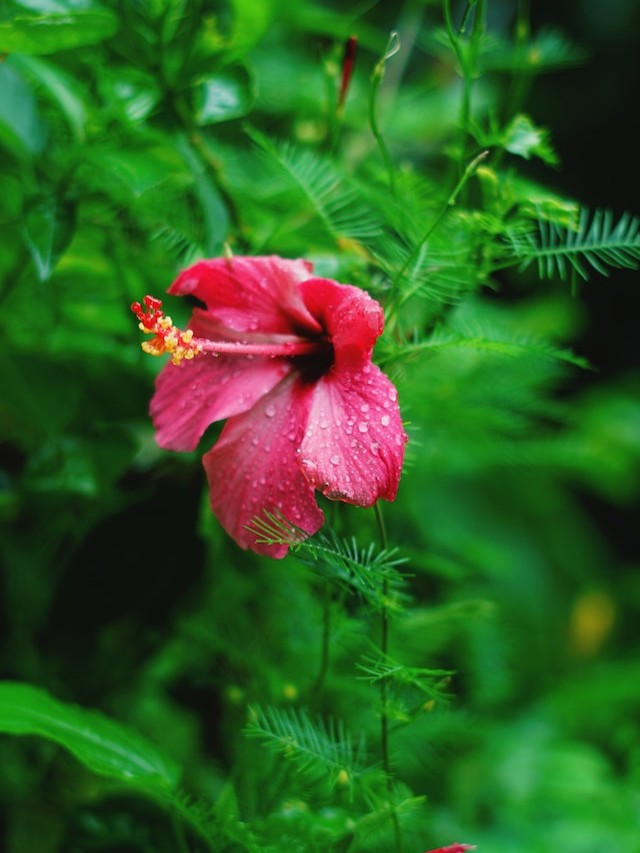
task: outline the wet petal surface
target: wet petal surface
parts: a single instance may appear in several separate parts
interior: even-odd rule
[[[257,402],[250,411],[228,420],[217,443],[202,459],[209,480],[211,506],[220,523],[239,545],[273,557],[283,557],[287,551],[287,545],[271,546],[256,544],[254,535],[245,528],[251,520],[265,511],[278,512],[309,534],[316,532],[324,523],[324,515],[317,505],[313,488],[296,463],[297,451],[303,436],[310,404],[312,387],[303,383],[294,376],[290,376]]]
[[[317,382],[302,443],[298,455],[298,462],[308,482],[328,497],[363,506],[371,506],[378,498],[395,499],[399,482],[407,437],[402,426],[395,387],[376,365],[365,363],[359,371],[342,371],[334,369]]]
[[[328,279],[312,278],[300,284],[300,291],[308,308],[318,320],[333,346],[335,363],[337,369],[359,366],[363,362],[369,359],[375,341],[383,331],[384,323],[384,315],[381,306],[364,291],[351,285],[343,285]]]
[[[235,256],[234,257],[200,261],[182,272],[168,292],[175,295],[191,294],[204,302],[211,317],[235,332],[317,334],[321,331],[320,325],[304,304],[298,288],[299,283],[311,276],[311,264],[301,260],[288,260],[273,256],[252,258]]]
[[[247,411],[293,369],[292,361],[282,358],[269,359],[246,356],[219,356],[201,355],[190,361],[184,361],[179,365],[167,364],[156,378],[156,391],[151,401],[150,412],[156,431],[156,442],[163,448],[178,451],[191,451],[195,448],[204,432],[211,423]]]

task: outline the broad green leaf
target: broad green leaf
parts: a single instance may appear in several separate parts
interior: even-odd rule
[[[39,94],[41,93],[62,112],[76,140],[83,140],[87,112],[83,98],[85,97],[79,82],[49,62],[30,56],[12,56],[9,61],[11,65],[18,70],[23,77],[31,83]]]
[[[253,103],[253,95],[251,81],[248,73],[243,66],[234,66],[200,81],[195,90],[195,113],[197,124],[204,125],[218,123],[241,117],[248,113]]]
[[[75,228],[76,208],[74,204],[60,201],[52,197],[37,198],[28,204],[24,214],[24,239],[41,281],[45,281],[50,277],[61,254],[70,242]]]
[[[231,4],[235,14],[231,47],[239,52],[245,52],[259,41],[266,32],[271,22],[273,11],[272,0],[232,0]]]
[[[4,145],[16,155],[22,157],[35,154],[42,150],[46,138],[44,126],[38,115],[36,102],[31,91],[25,82],[8,64],[0,64],[0,145]]]
[[[0,732],[6,734],[39,736],[56,743],[69,751],[90,770],[124,784],[145,788],[171,788],[177,783],[178,769],[152,745],[130,729],[98,712],[56,700],[42,689],[28,684],[8,681],[0,683]]]
[[[27,16],[15,16],[13,20],[0,22],[0,53],[20,53],[44,55],[74,48],[98,43],[114,35],[118,29],[118,20],[115,14],[108,10],[93,6],[92,10]]]

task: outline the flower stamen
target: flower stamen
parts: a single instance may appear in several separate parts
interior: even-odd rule
[[[131,305],[131,309],[136,315],[139,321],[139,327],[142,332],[153,335],[152,339],[142,342],[141,347],[145,353],[155,356],[159,356],[169,352],[173,364],[179,365],[183,359],[191,360],[202,350],[202,346],[198,341],[193,339],[193,330],[182,331],[174,325],[171,317],[165,315],[162,309],[162,301],[154,297],[148,295],[143,298],[144,308],[139,302],[135,302]]]
[[[293,335],[284,340],[254,343],[247,341],[214,341],[204,338],[194,337],[193,330],[182,331],[174,325],[172,319],[163,313],[161,300],[148,295],[143,298],[144,306],[135,301],[131,306],[131,310],[137,315],[140,331],[154,336],[141,344],[143,351],[154,356],[159,356],[169,352],[173,364],[179,365],[184,359],[189,360],[202,353],[218,356],[222,354],[276,357],[283,356],[303,356],[325,352],[332,347],[326,339],[310,340]]]

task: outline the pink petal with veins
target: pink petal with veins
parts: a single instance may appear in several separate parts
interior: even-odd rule
[[[248,410],[293,369],[292,361],[282,358],[253,358],[249,356],[221,356],[201,355],[190,361],[183,361],[180,365],[167,364],[156,378],[156,390],[150,405],[150,412],[156,431],[156,440],[160,447],[177,451],[191,451],[195,448],[207,427],[215,421],[238,415]]]
[[[274,557],[283,557],[287,551],[287,545],[257,545],[255,535],[245,528],[252,520],[266,511],[279,513],[309,534],[315,533],[323,524],[324,516],[316,503],[313,489],[296,463],[296,451],[303,436],[311,399],[312,386],[292,376],[285,379],[268,394],[257,401],[250,411],[228,420],[217,443],[202,459],[209,482],[211,507],[221,524],[241,547]]]
[[[298,462],[309,483],[331,499],[341,500],[361,506],[371,506],[379,498],[394,500],[397,492],[407,437],[402,426],[395,388],[388,378],[373,364],[365,363],[359,370],[349,371],[332,368],[326,376],[318,380],[314,390],[305,433],[298,456]]]
[[[200,261],[183,271],[169,289],[169,293],[176,295],[191,294],[204,302],[210,315],[235,332],[319,334],[321,327],[305,306],[298,290],[298,284],[309,277],[313,265],[301,260],[287,260],[276,256],[246,257],[234,257]]]
[[[300,291],[307,307],[320,323],[334,347],[336,369],[359,366],[362,362],[369,359],[375,341],[383,331],[384,323],[384,315],[381,306],[364,291],[351,285],[343,285],[328,279],[312,278],[300,284]]]

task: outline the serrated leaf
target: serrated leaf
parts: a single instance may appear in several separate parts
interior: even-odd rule
[[[58,744],[70,752],[90,770],[124,784],[142,788],[172,788],[178,780],[178,768],[153,746],[132,730],[97,711],[62,702],[54,698],[43,689],[24,683],[6,681],[0,684],[0,732],[12,735],[41,737]]]

